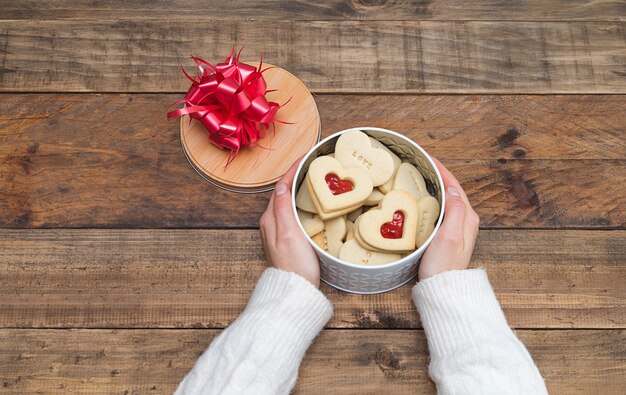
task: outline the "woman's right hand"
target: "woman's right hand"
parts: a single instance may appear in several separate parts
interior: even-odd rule
[[[452,173],[443,166],[437,159],[433,158],[441,174],[446,190],[446,202],[444,218],[441,226],[437,234],[422,256],[418,274],[420,281],[440,273],[451,270],[466,269],[469,265],[479,228],[479,218],[470,204],[464,191]]]

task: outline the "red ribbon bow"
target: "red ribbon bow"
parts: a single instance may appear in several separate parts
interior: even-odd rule
[[[275,122],[286,123],[274,119],[280,105],[275,102],[268,102],[265,95],[268,91],[262,73],[268,69],[261,70],[262,60],[258,68],[239,62],[240,50],[236,57],[233,48],[229,57],[225,61],[214,66],[205,60],[191,56],[200,71],[196,76],[192,77],[181,67],[186,77],[191,80],[192,84],[184,99],[172,104],[184,103],[186,107],[172,111],[167,114],[168,119],[189,114],[191,118],[199,120],[209,133],[209,140],[220,148],[231,149],[228,164],[242,147],[255,145],[259,139],[263,137],[260,127],[261,124],[267,129],[270,123]]]

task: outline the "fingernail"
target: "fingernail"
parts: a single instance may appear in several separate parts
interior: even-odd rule
[[[454,186],[448,186],[447,190],[449,195],[457,197],[461,196],[460,195],[458,189]]]
[[[276,191],[276,195],[279,196],[285,194],[287,191],[287,185],[283,183],[278,183],[275,190]]]

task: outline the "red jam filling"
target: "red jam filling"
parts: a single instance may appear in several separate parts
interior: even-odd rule
[[[384,238],[391,239],[397,239],[402,238],[403,231],[404,217],[404,213],[400,211],[396,211],[393,215],[393,218],[391,222],[387,222],[382,225],[380,230],[381,234]]]
[[[354,186],[352,182],[348,180],[344,180],[340,179],[337,175],[333,173],[328,173],[325,177],[326,182],[333,195],[339,195],[353,190]]]

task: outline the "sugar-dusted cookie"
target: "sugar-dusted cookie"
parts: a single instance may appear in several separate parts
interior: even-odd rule
[[[306,178],[309,183],[308,187],[314,204],[319,214],[323,217],[323,213],[331,213],[351,208],[355,209],[363,203],[373,190],[372,180],[368,172],[360,168],[346,168],[337,160],[328,156],[322,156],[317,158],[310,164]]]
[[[311,236],[315,235],[323,231],[324,227],[324,223],[322,219],[318,215],[314,214],[298,209],[297,211],[299,219],[303,227],[308,235]]]
[[[344,217],[338,217],[324,222],[324,229],[319,233],[312,237],[313,240],[319,247],[335,257],[339,257],[339,252],[343,244],[343,240],[346,233],[346,222]]]
[[[401,255],[396,253],[387,253],[368,250],[364,248],[354,239],[350,239],[343,244],[338,257],[342,260],[352,263],[364,265],[380,265],[390,263],[401,259]]]
[[[374,206],[380,203],[380,202],[384,196],[384,195],[378,188],[374,188],[372,192],[367,198],[363,204],[365,206]]]
[[[372,141],[372,146],[377,147],[386,151],[392,157],[394,165],[394,170],[391,178],[386,182],[380,185],[379,188],[383,193],[387,193],[393,189],[393,181],[396,173],[401,163],[402,163],[400,158],[387,147],[383,144],[374,138],[370,138]]]
[[[317,213],[316,207],[312,201],[307,181],[302,183],[296,195],[296,207],[307,212],[312,213]]]
[[[416,248],[419,248],[428,238],[434,230],[434,225],[439,216],[440,206],[436,198],[430,196],[426,196],[419,200],[418,203],[419,216],[416,239]]]
[[[385,195],[378,208],[370,210],[360,216],[357,222],[358,230],[356,230],[365,244],[364,247],[371,246],[379,250],[398,252],[408,252],[414,250],[417,230],[418,216],[418,205],[416,200],[407,192],[400,190],[393,190]]]
[[[426,188],[425,180],[422,175],[416,167],[408,163],[402,163],[399,167],[394,179],[393,186],[393,190],[402,190],[411,194],[415,200],[419,200],[424,197],[430,196]]]
[[[347,214],[346,218],[354,223],[357,219],[363,212],[364,210],[362,206],[352,211]]]
[[[393,176],[394,168],[394,163],[393,159],[387,150],[383,149],[379,146],[372,143],[374,140],[364,133],[357,130],[351,130],[342,134],[336,142],[335,151],[335,157],[344,167],[348,168],[357,167],[366,170],[372,179],[374,186],[380,185],[386,182]]]

